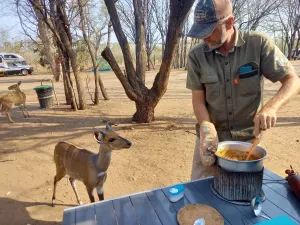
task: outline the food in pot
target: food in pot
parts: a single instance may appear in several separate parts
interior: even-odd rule
[[[234,150],[219,150],[215,153],[219,156],[227,159],[241,161],[245,161],[249,152]],[[253,160],[257,160],[260,158],[252,154],[250,157],[249,161]]]

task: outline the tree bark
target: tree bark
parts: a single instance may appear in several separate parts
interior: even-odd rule
[[[149,123],[153,121],[154,121],[155,117],[154,116],[154,111],[156,104],[150,99],[145,99],[144,101],[140,103],[136,102],[136,111],[134,115],[133,116],[132,121],[139,123]]]
[[[186,32],[183,32],[181,36],[182,36],[181,39],[180,55],[180,68],[183,68],[183,63],[184,59],[183,61],[184,55],[183,56],[184,52],[184,33]]]
[[[51,42],[50,34],[49,34],[47,26],[44,21],[43,18],[43,16],[36,6],[37,5],[42,6],[40,0],[32,0],[36,3],[33,5],[33,9],[37,18],[38,22],[38,28],[41,40],[45,50],[45,54],[47,61],[54,76],[56,81],[58,80],[57,75],[56,77],[55,64],[56,64],[53,55],[54,55],[53,46]]]
[[[81,78],[78,69],[77,60],[77,56],[75,52],[72,47],[72,41],[69,23],[68,22],[66,14],[64,7],[60,2],[57,6],[57,13],[59,20],[57,26],[58,24],[58,31],[61,39],[64,44],[67,53],[70,60],[74,75],[76,83],[78,95],[79,105],[79,109],[83,110],[86,109],[86,106],[85,91],[83,87],[82,79]]]
[[[139,77],[143,83],[144,84],[145,83],[146,65],[146,48],[145,37],[146,39],[145,23],[143,9],[143,1],[139,0],[133,0],[134,10],[135,19],[136,35],[136,39],[135,37],[136,43],[136,73],[137,77]]]
[[[187,55],[187,37],[185,34],[184,46],[184,50],[183,55],[184,53],[183,65],[184,63],[183,67],[186,67]]]
[[[112,24],[111,19],[108,24],[107,40],[107,45],[110,49],[111,45],[110,47],[111,42],[111,38],[112,28]]]
[[[64,79],[65,94],[66,98],[66,103],[71,105],[72,109],[73,108],[76,112],[78,108],[76,98],[75,96],[73,87],[70,76],[70,72],[69,70],[70,68],[69,63],[69,59],[65,59],[63,63],[62,61],[62,67]]]

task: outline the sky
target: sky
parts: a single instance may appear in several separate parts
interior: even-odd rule
[[[18,41],[27,39],[29,38],[25,35],[20,23],[19,20],[18,16],[16,12],[16,6],[12,4],[13,0],[0,0],[0,27],[0,31],[4,30],[9,32],[9,36],[11,41]],[[112,38],[111,41],[113,42],[117,42],[117,40],[114,34],[112,34]]]
[[[3,29],[8,31],[12,40],[20,40],[24,39],[23,31],[20,24],[18,17],[15,13],[13,9],[13,5],[9,2],[12,2],[7,0],[2,0],[0,3],[0,13],[1,11],[0,18],[1,21],[0,26],[0,30],[4,30]]]

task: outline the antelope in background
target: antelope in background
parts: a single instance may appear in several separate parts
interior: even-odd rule
[[[5,110],[5,113],[11,123],[15,123],[14,122],[11,118],[10,113],[11,109],[15,106],[19,106],[25,118],[28,117],[29,117],[29,115],[27,111],[25,101],[26,103],[26,97],[25,93],[20,90],[19,86],[20,86],[22,82],[20,81],[16,84],[12,85],[7,88],[10,90],[12,90],[0,98],[0,106],[1,110],[0,111],[0,116]],[[25,115],[24,111],[26,112],[27,116]]]
[[[93,195],[93,191],[96,187],[98,195],[100,201],[104,199],[103,185],[107,177],[107,170],[110,164],[111,158],[111,152],[114,150],[119,150],[131,147],[131,142],[120,136],[114,131],[108,123],[106,123],[106,130],[96,130],[94,133],[94,137],[99,145],[99,153],[96,154],[67,142],[59,142],[56,146],[54,152],[54,159],[56,166],[56,175],[54,178],[54,185],[52,201],[52,206],[55,206],[55,195],[57,182],[59,181],[67,174],[77,199],[78,204],[82,204],[76,188],[75,181],[78,180],[82,181],[85,185],[91,202],[95,202],[95,199]]]

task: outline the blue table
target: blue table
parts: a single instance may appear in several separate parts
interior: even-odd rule
[[[169,187],[165,187],[153,190],[122,197],[107,200],[91,204],[65,209],[63,217],[63,225],[156,225],[177,225],[177,212],[184,206],[188,204],[195,203],[206,204],[215,208],[221,213],[224,218],[225,225],[243,225],[245,221],[247,225],[253,224],[266,220],[263,218],[254,216],[251,210],[250,206],[244,206],[232,204],[222,200],[212,193],[211,189],[212,177],[200,180],[183,183],[185,187],[185,197],[179,201],[175,203],[170,202],[168,198],[168,191]],[[267,198],[263,205],[263,213],[272,218],[283,215],[287,215],[298,224],[300,224],[300,202],[291,191],[286,181],[279,181],[283,178],[264,168],[264,179],[263,190]]]

